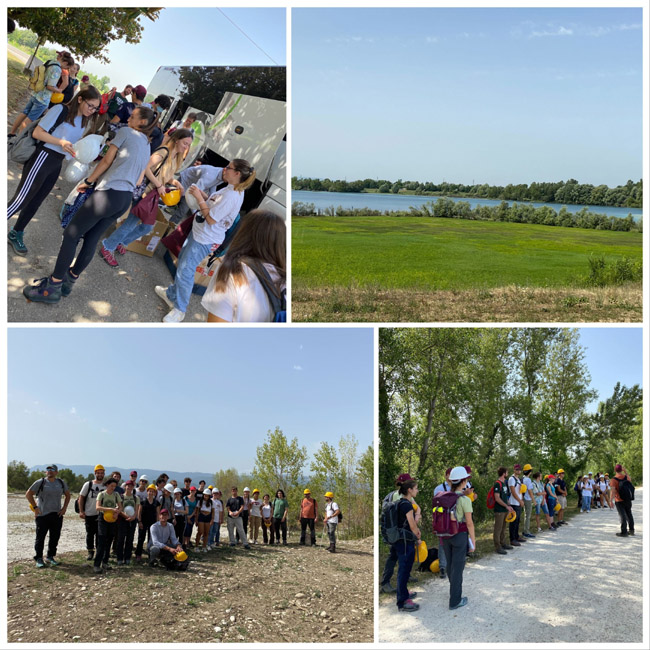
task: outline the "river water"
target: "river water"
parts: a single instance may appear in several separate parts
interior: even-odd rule
[[[366,208],[383,211],[408,211],[410,206],[418,207],[442,197],[369,193],[347,193],[329,192],[291,191],[292,202],[313,203],[317,209],[325,209],[329,207],[358,208]],[[600,206],[586,206],[591,212],[605,214],[611,216],[623,218],[631,214],[636,221],[642,218],[642,210],[638,208],[631,208]],[[473,209],[477,206],[492,206],[499,205],[502,201],[479,198],[463,198],[447,197],[454,201],[466,201]],[[557,211],[561,210],[562,204],[553,203],[529,202],[535,207],[548,206]],[[566,205],[567,210],[571,213],[576,213],[585,206],[581,205]]]

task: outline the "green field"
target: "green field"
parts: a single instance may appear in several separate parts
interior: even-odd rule
[[[380,287],[384,289],[454,290],[502,287],[506,286],[559,288],[580,286],[589,269],[589,255],[603,255],[608,261],[626,256],[635,261],[642,259],[642,234],[634,232],[616,232],[497,222],[481,222],[438,218],[381,217],[292,217],[292,282],[296,289],[312,289],[328,287]]]

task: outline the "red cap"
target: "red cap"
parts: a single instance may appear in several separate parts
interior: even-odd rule
[[[135,94],[138,99],[144,100],[145,97],[147,93],[147,91],[145,87],[141,85],[138,85],[133,88],[133,90]]]
[[[471,475],[472,474],[471,467],[469,466],[464,466],[464,468],[469,475]]]
[[[402,483],[409,480],[412,480],[412,478],[409,473],[405,473],[398,476],[397,481]]]
[[[513,468],[515,470],[520,470],[522,469],[520,464],[515,464]]]
[[[555,475],[551,474],[547,477],[550,479],[554,479],[556,478]]]
[[[134,485],[134,481],[130,480],[127,480],[124,484],[125,486],[129,485],[133,486]]]
[[[162,509],[161,509],[159,514],[165,514],[169,515],[169,513],[168,509],[164,508]]]
[[[137,471],[133,470],[130,474],[130,476],[137,476]]]
[[[192,486],[189,488],[190,492],[193,491],[197,491],[197,488],[193,486]]]
[[[446,477],[450,474],[453,468],[450,467],[446,469],[445,474]]]
[[[621,464],[617,464],[615,467],[615,471],[618,472],[622,472],[623,470],[623,466]]]

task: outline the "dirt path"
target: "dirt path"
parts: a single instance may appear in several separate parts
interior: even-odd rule
[[[449,582],[434,579],[412,586],[419,592],[416,600],[422,608],[414,614],[399,613],[393,600],[382,601],[379,610],[380,642],[416,642],[438,643],[465,642],[565,642],[642,643],[643,600],[642,545],[643,532],[642,489],[637,489],[633,509],[636,537],[618,538],[619,522],[616,512],[605,509],[574,517],[571,524],[554,533],[546,532],[505,556],[492,555],[474,564],[467,565],[464,572],[463,593],[470,600],[467,606],[455,611],[448,611]]]
[[[84,527],[80,519],[72,513],[66,517],[58,556],[64,563],[58,568],[36,569],[33,562],[34,524],[26,508],[24,497],[10,497],[8,524],[8,584],[7,621],[8,639],[13,642],[68,642],[93,643],[110,641],[131,642],[306,642],[373,642],[374,630],[372,540],[340,541],[335,555],[326,552],[322,546],[302,548],[292,536],[287,547],[255,545],[248,551],[223,545],[207,554],[191,554],[193,560],[186,574],[140,566],[117,567],[101,576],[95,576],[86,560]],[[222,530],[222,542],[227,536],[225,526]]]

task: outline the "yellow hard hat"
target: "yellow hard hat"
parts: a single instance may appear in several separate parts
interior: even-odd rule
[[[532,465],[528,464],[525,464],[523,467],[523,471],[533,470],[532,469]]]
[[[412,506],[414,511],[417,511],[418,507],[416,503],[413,503]]]
[[[258,493],[259,495],[260,491],[259,489],[254,489],[253,492],[253,494]]]
[[[430,571],[434,573],[438,573],[440,569],[439,564],[439,560],[437,559],[431,563],[429,567]]]
[[[151,490],[152,489],[157,491],[157,489],[155,485],[154,484],[150,484],[147,486],[147,490]]]
[[[179,552],[174,555],[176,556],[174,556],[177,561],[182,562],[186,560],[188,556],[186,552],[184,551],[179,551]]]
[[[115,513],[111,510],[107,511],[104,511],[103,516],[104,520],[109,523],[114,523],[117,519],[117,517]]]
[[[476,500],[477,498],[477,494],[472,490],[468,495],[472,502]]]
[[[177,205],[180,201],[181,197],[181,193],[179,189],[175,188],[164,193],[161,198],[163,202],[166,206],[172,206]]]
[[[557,512],[561,509],[561,505],[558,503],[557,502],[554,508],[554,511]]]
[[[558,469],[556,473],[558,474],[563,473],[565,473],[563,469]]]
[[[305,489],[303,493],[304,495],[311,494],[310,490],[308,489],[309,488]]]
[[[513,512],[509,512],[506,516],[505,521],[509,523],[515,520],[516,518],[516,512],[512,511]]]
[[[417,561],[421,563],[425,561],[428,555],[428,551],[426,543],[424,540],[421,540],[419,544],[416,547]]]
[[[520,493],[523,494],[527,491],[527,486],[524,484],[523,483],[520,487]]]
[[[333,498],[334,496],[334,495],[331,491],[327,491],[324,496],[328,498]]]
[[[214,489],[212,485],[210,485],[209,484],[208,489],[212,490]]]
[[[62,102],[64,98],[64,94],[62,93],[52,93],[50,100],[53,104],[58,104]]]
[[[35,507],[30,503],[29,505],[30,509],[34,512],[35,511]]]
[[[95,472],[99,470],[105,470],[104,466],[100,464],[97,464],[94,468],[94,470]]]

